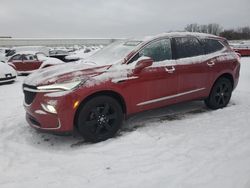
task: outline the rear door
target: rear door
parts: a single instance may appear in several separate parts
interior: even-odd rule
[[[176,65],[176,70],[179,74],[179,90],[178,92],[179,96],[176,100],[181,101],[199,98],[205,96],[208,88],[208,80],[210,77],[210,73],[205,54],[204,49],[200,41],[197,38],[189,36],[191,37],[177,37],[173,39],[173,44],[175,51],[174,55],[176,59],[177,67]]]
[[[42,62],[38,60],[36,56],[32,54],[25,54],[23,58],[23,66],[25,71],[32,71],[37,69],[41,66]]]

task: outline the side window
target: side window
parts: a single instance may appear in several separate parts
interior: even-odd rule
[[[170,39],[165,39],[161,40],[158,41],[154,42],[153,42],[148,45],[139,52],[139,57],[146,56],[151,58],[156,62],[167,60],[168,60],[172,59],[171,44],[171,43]]]
[[[18,55],[13,56],[10,60],[11,61],[20,61],[18,60],[22,61],[22,56],[18,54]]]
[[[35,56],[31,54],[26,54],[28,55],[24,55],[24,60],[31,61],[32,61],[36,60]]]
[[[203,42],[205,53],[207,54],[222,50],[224,47],[219,41],[212,39],[205,39],[201,42]]]
[[[177,37],[179,38],[175,38],[175,47],[176,51],[177,59],[191,57],[202,55],[204,54],[204,52],[203,48],[201,44],[198,40],[197,38],[191,37]]]

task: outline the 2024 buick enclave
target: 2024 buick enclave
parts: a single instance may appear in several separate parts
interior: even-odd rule
[[[119,129],[125,117],[132,114],[181,102],[192,100],[198,100],[203,99],[208,107],[212,109],[224,108],[229,102],[233,90],[237,85],[239,77],[240,65],[238,56],[228,45],[227,41],[223,38],[211,35],[194,33],[184,33],[167,33],[141,40],[129,40],[119,41],[112,44],[101,50],[83,62],[77,63],[71,63],[56,67],[52,67],[32,74],[25,80],[23,87],[25,98],[24,104],[26,112],[26,118],[29,124],[34,128],[54,132],[66,132],[76,130],[88,141],[95,142],[102,141],[114,136]]]

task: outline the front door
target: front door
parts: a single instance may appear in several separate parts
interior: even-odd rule
[[[8,63],[13,64],[15,67],[17,71],[21,71],[23,67],[23,63],[22,56],[21,54],[18,54],[13,56],[9,59]]]
[[[142,57],[148,57],[152,58],[154,62],[153,62],[152,66],[148,67],[143,70],[137,75],[132,75],[139,78],[131,80],[129,85],[127,89],[132,93],[128,94],[131,95],[130,100],[132,106],[134,106],[133,110],[138,111],[136,112],[150,109],[164,106],[175,102],[175,96],[178,91],[178,72],[175,71],[175,60],[172,60],[171,39],[162,39],[155,41],[153,41],[140,50],[138,54],[136,59]]]

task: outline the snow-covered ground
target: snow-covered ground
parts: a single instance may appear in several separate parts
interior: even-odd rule
[[[8,85],[0,85],[0,188],[33,187],[39,188],[48,187],[102,187],[146,188],[150,187],[159,188],[207,188],[250,188],[250,182],[250,58],[242,58],[242,63],[240,83],[235,91],[228,107],[217,111],[211,111],[205,108],[202,102],[190,102],[144,113],[129,118],[125,124],[122,132],[117,137],[98,144],[85,144],[80,137],[64,136],[58,136],[37,132],[27,125],[22,104],[23,97],[21,86],[24,77],[19,77],[16,83]]]

